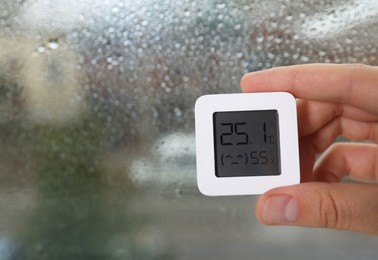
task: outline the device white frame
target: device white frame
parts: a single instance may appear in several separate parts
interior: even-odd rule
[[[284,92],[270,92],[268,93],[228,94],[223,94],[205,95],[198,98],[195,105],[196,158],[197,162],[197,181],[200,192],[209,196],[234,195],[246,195],[261,194],[273,188],[300,183],[299,153],[298,142],[297,118],[296,103],[295,99],[291,94]],[[217,112],[238,111],[269,110],[274,110],[278,110],[279,143],[281,170],[281,174],[272,176],[248,176],[226,177],[217,177],[215,173],[214,137],[213,122],[213,113]]]

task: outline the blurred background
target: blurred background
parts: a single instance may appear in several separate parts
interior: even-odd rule
[[[254,215],[256,196],[208,198],[199,193],[196,184],[193,108],[196,98],[203,94],[240,92],[239,81],[243,73],[284,65],[308,63],[358,63],[378,65],[378,2],[374,0],[254,0],[208,1],[192,0],[97,0],[70,0],[62,1],[36,0],[0,0],[0,259],[218,259],[376,259],[378,254],[378,237],[350,232],[290,227],[267,227],[258,223]]]

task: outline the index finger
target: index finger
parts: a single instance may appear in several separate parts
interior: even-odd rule
[[[298,98],[305,99],[332,102],[346,104],[373,113],[378,113],[378,68],[366,65],[326,64],[308,64],[274,68],[267,70],[245,74],[241,80],[241,87],[244,92],[265,92],[280,91],[289,92]]]

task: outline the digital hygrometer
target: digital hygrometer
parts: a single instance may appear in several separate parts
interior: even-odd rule
[[[290,93],[276,92],[270,93],[230,94],[202,95],[197,101],[195,107],[196,151],[198,187],[203,194],[212,196],[223,195],[236,195],[259,194],[263,193],[271,188],[299,183],[300,178],[299,167],[298,136],[295,98]]]

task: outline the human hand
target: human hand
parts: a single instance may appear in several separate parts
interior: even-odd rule
[[[298,125],[301,172],[301,184],[273,189],[260,196],[256,206],[256,215],[260,222],[270,225],[282,225],[316,227],[322,227],[358,231],[378,235],[378,99],[378,67],[359,65],[308,64],[274,68],[268,70],[245,74],[241,81],[242,92],[265,92],[282,91],[292,93],[297,99]],[[340,134],[352,141],[369,140],[374,143],[349,142],[345,143],[332,143]],[[338,183],[344,175],[364,183]],[[316,160],[317,155],[321,154],[320,158]]]

